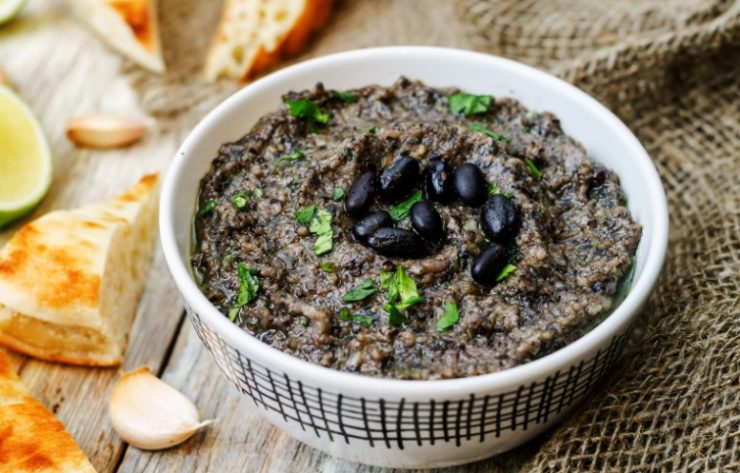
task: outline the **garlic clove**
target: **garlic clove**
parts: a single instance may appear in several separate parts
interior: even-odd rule
[[[129,444],[144,450],[155,450],[167,448],[180,444],[196,433],[199,429],[211,423],[211,420],[200,422],[196,406],[184,395],[152,374],[148,367],[144,366],[123,374],[113,389],[109,401],[109,414],[114,430]]]
[[[127,146],[139,141],[148,127],[147,123],[143,121],[115,116],[103,115],[86,115],[70,119],[67,124],[67,135],[70,141],[81,147],[100,148],[114,148]]]

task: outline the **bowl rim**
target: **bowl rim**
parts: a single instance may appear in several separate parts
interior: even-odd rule
[[[335,386],[352,386],[353,390],[365,390],[375,393],[391,392],[400,395],[419,395],[419,388],[431,389],[438,395],[467,393],[518,385],[547,376],[559,367],[582,359],[596,347],[604,345],[626,328],[637,314],[654,287],[664,262],[668,240],[668,209],[662,182],[647,152],[627,126],[598,101],[576,87],[550,74],[518,62],[493,55],[459,49],[422,46],[393,46],[353,50],[327,55],[290,66],[268,75],[244,87],[217,105],[192,129],[177,152],[164,180],[160,200],[160,237],[167,266],[184,300],[210,328],[242,351],[258,352],[260,357],[269,360],[270,367],[287,372],[300,372],[320,385]],[[188,263],[180,256],[174,222],[178,181],[188,160],[196,158],[189,152],[209,127],[219,120],[220,116],[254,94],[258,94],[277,78],[296,75],[309,68],[388,55],[413,55],[455,58],[455,60],[486,61],[521,74],[534,75],[572,100],[579,101],[593,114],[600,115],[619,136],[634,156],[636,170],[648,184],[644,197],[653,232],[642,273],[634,280],[626,297],[603,321],[573,342],[541,358],[501,371],[475,376],[441,380],[411,380],[379,378],[327,368],[298,358],[270,346],[228,320],[205,296],[192,278]]]

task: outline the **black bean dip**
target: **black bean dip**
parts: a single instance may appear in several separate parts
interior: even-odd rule
[[[263,116],[243,138],[223,145],[202,181],[194,227],[193,271],[206,297],[234,322],[269,345],[307,361],[344,371],[379,377],[407,379],[439,379],[479,375],[513,367],[542,356],[576,339],[603,318],[617,301],[630,270],[642,228],[631,218],[616,174],[589,160],[584,146],[564,134],[554,114],[530,112],[514,99],[469,95],[454,89],[436,89],[402,78],[391,87],[369,86],[345,92],[331,91],[318,84],[314,90],[286,94],[280,110]]]

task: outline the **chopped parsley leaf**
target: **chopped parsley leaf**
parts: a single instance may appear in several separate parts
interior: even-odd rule
[[[507,191],[502,193],[500,187],[495,183],[493,183],[488,186],[488,191],[489,195],[494,195],[503,194],[507,199],[511,199],[512,197],[511,193]]]
[[[208,200],[202,207],[200,207],[196,214],[196,217],[199,218],[204,216],[211,212],[216,206],[216,202],[212,200]]]
[[[341,187],[338,187],[334,189],[332,196],[333,200],[338,201],[342,200],[345,196],[346,194],[345,190]]]
[[[422,200],[422,191],[418,190],[413,194],[405,200],[389,208],[388,212],[394,221],[400,221],[406,218],[408,215],[412,206],[418,201]]]
[[[344,92],[335,90],[332,95],[346,103],[355,103],[358,101],[357,96],[353,94],[348,92]]]
[[[337,271],[333,262],[329,260],[328,260],[321,263],[320,268],[323,272],[329,273],[333,273]]]
[[[240,209],[244,208],[247,204],[249,199],[249,197],[246,192],[241,192],[233,196],[232,201],[236,207]]]
[[[243,263],[239,261],[238,266],[239,288],[237,298],[235,304],[230,308],[228,317],[231,321],[235,320],[241,308],[245,306],[255,299],[260,286],[259,280],[256,275],[256,270],[248,267]]]
[[[333,241],[332,243],[333,234],[331,230],[326,233],[319,234],[315,242],[314,247],[314,252],[318,257],[331,251],[333,247]]]
[[[343,299],[344,302],[355,302],[363,300],[368,297],[376,293],[377,289],[374,284],[372,280],[368,278],[363,281],[360,285],[356,287],[344,294]]]
[[[496,282],[499,282],[506,278],[516,270],[516,266],[512,264],[507,264],[502,270],[496,279]]]
[[[397,305],[398,309],[404,310],[424,300],[419,294],[414,280],[407,276],[402,266],[398,265],[395,272],[380,272],[380,279],[381,288],[387,293],[389,303]]]
[[[459,310],[456,304],[450,301],[446,301],[443,314],[437,322],[436,326],[438,331],[443,331],[451,327],[456,324],[459,320]]]
[[[385,311],[389,313],[388,321],[389,325],[397,327],[402,325],[405,319],[403,315],[399,309],[395,304],[390,303],[386,303],[383,307]]]
[[[369,133],[373,133],[373,134],[377,132],[378,128],[378,126],[374,124],[367,128],[367,132]]]
[[[373,317],[367,315],[357,314],[351,314],[348,308],[342,308],[338,314],[339,318],[346,321],[351,321],[365,326],[369,326],[373,325],[374,321]]]
[[[304,208],[300,209],[295,212],[295,217],[298,223],[302,224],[306,224],[310,222],[314,215],[316,210],[316,205],[312,204]]]
[[[542,177],[542,173],[537,167],[533,161],[529,159],[525,159],[525,163],[528,169],[533,176],[538,179]]]
[[[280,157],[274,162],[273,170],[279,167],[284,166],[305,158],[305,154],[299,149],[295,149],[288,154]]]
[[[314,244],[314,253],[318,256],[325,254],[331,251],[333,246],[332,214],[323,209],[317,209],[316,205],[312,204],[297,211],[295,215],[298,222],[302,224],[308,224],[310,233],[318,236]]]
[[[509,138],[494,131],[486,127],[480,123],[474,122],[467,127],[472,131],[478,132],[483,134],[497,141],[503,142],[505,143],[510,141]]]
[[[309,131],[315,133],[318,129],[318,125],[326,125],[330,118],[330,114],[322,112],[314,102],[306,99],[301,99],[297,101],[286,99],[285,103],[289,110],[291,116],[305,119]]]
[[[262,190],[258,188],[247,191],[240,192],[236,194],[232,197],[232,202],[237,208],[241,209],[245,207],[252,198],[262,198],[263,194]]]
[[[488,110],[492,97],[488,95],[474,95],[462,92],[460,92],[448,97],[448,104],[450,111],[456,114],[462,113],[467,116],[484,113]]]
[[[323,209],[318,209],[310,221],[309,226],[309,230],[312,234],[319,235],[332,232],[331,223],[332,225],[332,214],[327,211]]]

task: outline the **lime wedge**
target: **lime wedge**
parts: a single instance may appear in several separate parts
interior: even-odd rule
[[[25,103],[7,87],[0,86],[0,227],[28,213],[42,200],[50,185],[52,176],[52,158],[49,146],[38,121]]]
[[[27,0],[0,0],[0,25],[1,25],[13,19],[20,11],[23,7]]]

